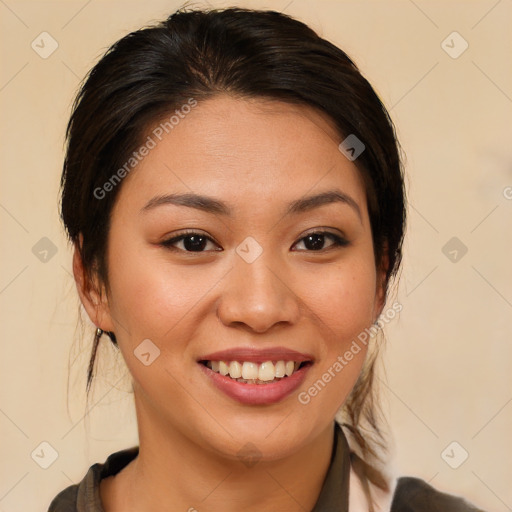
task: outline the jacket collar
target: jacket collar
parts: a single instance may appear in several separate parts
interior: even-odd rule
[[[312,512],[348,512],[349,500],[350,464],[350,449],[346,438],[340,425],[335,421],[334,440],[331,462],[319,496]]]

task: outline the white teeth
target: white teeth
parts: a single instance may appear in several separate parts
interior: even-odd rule
[[[226,376],[229,372],[229,368],[227,364],[223,361],[220,361],[219,364],[219,373],[222,375]]]
[[[234,379],[237,379],[244,382],[248,381],[261,383],[265,382],[269,382],[289,376],[299,369],[301,362],[287,361],[282,360],[276,361],[272,361],[268,360],[260,364],[254,362],[222,361],[208,361],[207,366],[216,372],[224,376],[229,376]]]
[[[257,363],[249,362],[244,362],[242,366],[242,378],[245,379],[257,379],[258,377],[259,370],[259,366]]]
[[[242,365],[236,361],[232,361],[229,366],[229,373],[230,377],[235,379],[237,378],[241,378],[242,376]]]
[[[273,364],[271,360],[266,362],[262,363],[259,367],[258,377],[257,378],[262,381],[270,381],[274,379],[275,377],[275,369]]]
[[[285,362],[283,361],[277,361],[276,365],[275,366],[275,376],[279,378],[281,378],[285,376]]]

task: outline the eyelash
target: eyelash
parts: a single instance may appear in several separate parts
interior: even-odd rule
[[[202,233],[194,231],[185,231],[179,235],[160,243],[160,245],[171,251],[177,251],[192,254],[199,254],[212,251],[188,251],[174,247],[173,244],[174,244],[186,238],[193,236],[198,236],[203,237],[216,244],[216,243],[213,239]],[[328,231],[314,231],[307,234],[299,239],[294,245],[311,235],[326,235],[333,240],[333,244],[324,249],[316,251],[314,250],[302,250],[302,252],[321,253],[337,247],[345,247],[349,245],[349,241],[340,236]]]

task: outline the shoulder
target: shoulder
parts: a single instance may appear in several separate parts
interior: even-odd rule
[[[77,509],[77,499],[79,487],[80,484],[76,484],[68,487],[60,492],[52,501],[48,509],[48,512],[75,512]]]
[[[477,508],[462,498],[441,492],[435,489],[422,479],[411,477],[400,477],[397,481],[391,507],[391,512],[419,512],[423,511],[434,512],[483,512],[481,509]]]
[[[359,511],[368,510],[369,504],[366,496],[370,495],[376,510],[380,512],[484,512],[483,510],[470,503],[461,497],[439,491],[420,478],[409,476],[401,476],[393,466],[381,467],[378,472],[354,451],[350,449],[350,473],[349,510]],[[384,481],[379,477],[383,477]]]
[[[47,512],[76,512],[80,510],[97,511],[102,510],[99,491],[100,481],[102,479],[116,474],[138,455],[138,446],[116,452],[108,456],[107,460],[103,463],[96,463],[90,467],[83,479],[78,483],[70,486],[61,491],[51,502]]]

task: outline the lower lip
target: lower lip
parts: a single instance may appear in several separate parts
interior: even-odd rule
[[[230,397],[244,404],[253,405],[260,405],[276,403],[282,400],[292,393],[300,386],[312,364],[307,364],[288,377],[283,378],[275,383],[265,384],[251,384],[239,382],[212,370],[200,363],[198,363],[204,373],[216,387]]]

